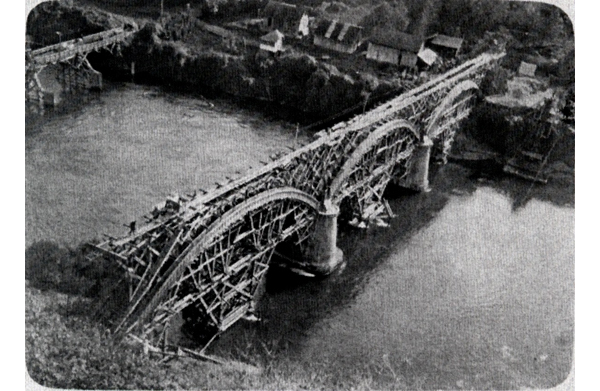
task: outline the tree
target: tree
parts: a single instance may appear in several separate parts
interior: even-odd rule
[[[410,21],[408,17],[408,10],[402,1],[391,3],[384,2],[373,9],[374,10],[362,20],[361,24],[368,33],[370,33],[376,28],[380,28],[384,30],[390,30],[405,31]]]

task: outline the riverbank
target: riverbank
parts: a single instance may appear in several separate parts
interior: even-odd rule
[[[326,369],[316,363],[312,366],[299,366],[291,360],[265,360],[245,354],[247,363],[234,353],[228,358],[219,357],[220,364],[185,357],[171,358],[160,355],[147,355],[139,344],[131,342],[119,342],[112,340],[109,330],[91,319],[87,309],[93,301],[75,294],[65,294],[50,290],[43,290],[33,287],[31,282],[26,281],[25,298],[26,363],[29,374],[34,381],[43,386],[63,389],[216,389],[307,390],[392,389],[406,389],[406,384],[400,380],[389,382],[375,382],[372,375],[367,372],[357,372],[355,377],[344,379],[333,379]]]
[[[257,41],[234,30],[228,30],[176,12],[164,14],[160,23],[134,12],[135,17],[118,15],[87,5],[68,7],[56,3],[52,8],[39,10],[30,17],[30,25],[47,26],[28,29],[31,42],[41,42],[51,29],[53,33],[57,26],[46,21],[56,15],[60,16],[63,30],[80,31],[79,35],[98,30],[102,26],[107,29],[119,23],[128,27],[140,29],[130,41],[122,42],[118,56],[107,52],[91,53],[88,57],[91,64],[107,78],[167,86],[181,91],[191,91],[208,96],[223,95],[266,103],[295,111],[295,118],[302,118],[308,123],[333,116],[352,108],[356,111],[394,94],[398,94],[420,83],[417,76],[402,78],[398,72],[385,73],[385,77],[360,70],[356,64],[367,61],[357,53],[345,59],[346,67],[342,70],[331,61],[325,61],[321,58],[345,57],[333,54],[325,55],[308,47],[287,45],[284,53],[276,55],[260,50]]]

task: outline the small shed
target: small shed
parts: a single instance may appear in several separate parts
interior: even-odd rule
[[[362,38],[362,27],[348,23],[344,23],[334,20],[322,19],[318,21],[314,31],[314,37],[313,42],[315,46],[317,46],[332,50],[345,53],[351,53],[355,52],[359,45]]]
[[[369,43],[367,51],[367,58],[380,62],[390,63],[395,65],[399,65],[410,68],[416,67],[418,58],[417,54],[421,52],[424,47],[424,40],[418,36],[400,32],[393,34],[388,34],[376,33],[369,39]]]
[[[444,56],[449,57],[456,57],[458,54],[462,46],[464,40],[461,38],[438,34],[433,37],[429,42],[428,46],[429,46],[438,53]]]
[[[283,50],[283,42],[284,36],[279,30],[275,30],[261,37],[260,38],[260,49],[274,53],[279,52]]]
[[[265,20],[264,28],[268,31],[277,29],[278,30],[286,35],[294,37],[301,36],[306,36],[309,32],[308,28],[309,18],[303,9],[295,5],[274,1],[270,1],[262,11],[262,16]]]
[[[535,77],[535,73],[538,67],[534,64],[529,63],[522,61],[519,66],[518,73],[520,76]]]

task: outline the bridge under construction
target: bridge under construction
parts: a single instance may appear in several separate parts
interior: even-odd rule
[[[236,179],[229,178],[208,191],[199,189],[193,194],[171,197],[148,214],[143,222],[133,222],[127,234],[88,246],[87,258],[107,260],[121,270],[122,279],[113,287],[99,308],[117,335],[128,335],[156,348],[168,346],[168,329],[174,317],[179,316],[202,327],[214,336],[225,331],[238,320],[252,313],[273,254],[284,247],[296,255],[285,259],[295,269],[315,275],[328,275],[343,261],[343,253],[336,245],[338,222],[367,223],[379,216],[392,213],[382,195],[389,183],[418,191],[427,191],[430,161],[445,162],[456,132],[470,112],[478,87],[486,73],[495,66],[503,54],[486,53],[451,70],[362,114],[320,132],[316,140],[299,148],[273,157],[271,162]]]

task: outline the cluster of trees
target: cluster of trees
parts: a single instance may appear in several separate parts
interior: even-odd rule
[[[535,3],[493,0],[333,0],[326,3],[345,5],[351,10],[355,9],[357,13],[367,15],[359,22],[369,34],[376,30],[390,33],[396,31],[400,31],[423,36],[433,33],[440,33],[459,36],[469,40],[475,40],[488,31],[494,31],[502,27],[525,35],[532,40],[550,41],[572,36],[572,26],[566,15],[557,7],[542,3]],[[233,18],[245,16],[256,16],[269,0],[163,0],[165,7],[182,6],[189,3],[203,18]],[[282,0],[288,3],[318,8],[324,0]],[[128,0],[133,3],[142,2],[148,5],[146,0]],[[162,0],[154,0],[158,5]]]
[[[363,25],[368,31],[375,28],[402,31],[418,35],[424,35],[437,32],[461,36],[467,39],[481,37],[485,32],[496,30],[502,26],[512,30],[526,33],[531,37],[546,39],[562,39],[572,34],[572,27],[568,18],[559,8],[543,3],[530,3],[489,0],[371,0],[372,12],[363,19]]]
[[[502,26],[514,31],[524,33],[531,38],[544,40],[563,39],[572,34],[572,26],[566,15],[558,8],[549,4],[487,0],[428,0],[441,3],[435,21],[431,27],[443,32],[450,33],[457,29],[466,37],[475,37],[480,36],[487,31],[496,30]]]

